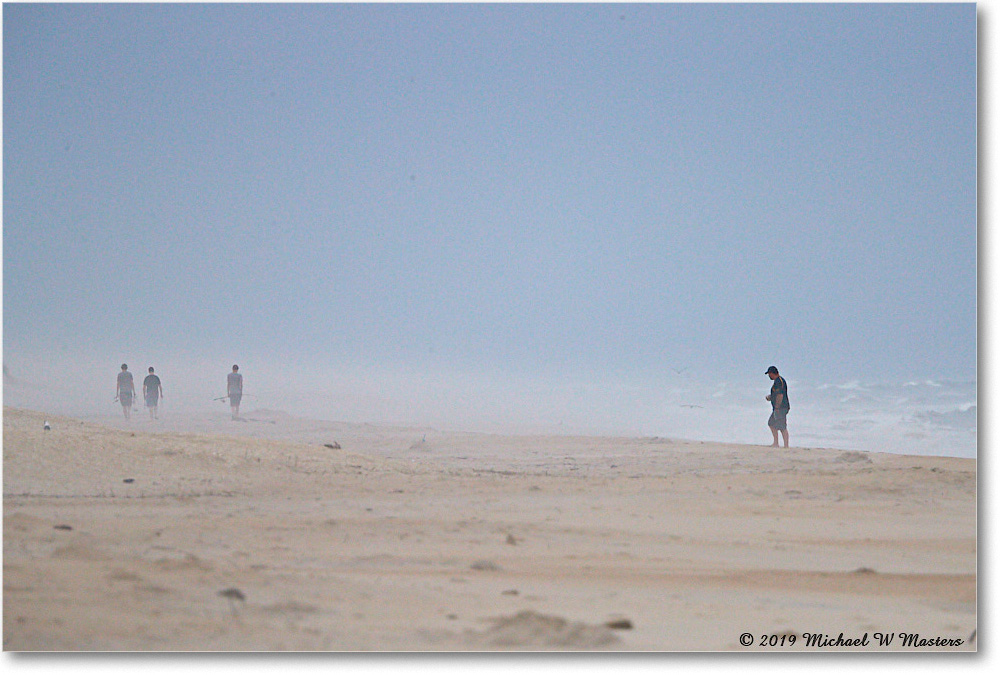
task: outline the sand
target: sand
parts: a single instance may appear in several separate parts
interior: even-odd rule
[[[7,408],[3,420],[3,650],[168,650],[507,651],[511,650],[936,651],[976,650],[977,611],[976,460],[798,448],[782,449],[666,439],[490,435],[311,421],[272,411],[249,411],[244,422],[230,421],[227,408],[199,417],[84,421]],[[858,646],[807,646],[809,635],[837,636],[868,642]],[[903,646],[903,634],[960,641],[956,646]],[[893,643],[879,646],[875,633],[894,634]]]

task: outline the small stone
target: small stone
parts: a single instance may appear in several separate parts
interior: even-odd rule
[[[53,528],[57,530],[70,531],[73,529],[71,526],[63,524],[59,524],[61,525],[55,525]]]
[[[217,594],[231,600],[245,601],[245,596],[241,590],[237,588],[228,588],[221,591]]]
[[[331,449],[341,449],[341,447],[339,443],[335,442],[333,443],[328,443],[324,444],[324,447]]]
[[[499,571],[500,569],[499,565],[493,561],[487,560],[480,560],[475,562],[471,564],[471,569],[479,571]]]
[[[616,619],[608,621],[604,625],[608,628],[615,630],[629,630],[633,629],[633,623],[628,619],[623,618],[621,619]]]
[[[127,478],[123,480],[123,483],[129,484],[134,483],[134,479],[132,478]]]

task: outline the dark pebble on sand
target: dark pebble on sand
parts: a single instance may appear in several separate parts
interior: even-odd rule
[[[500,571],[500,566],[492,560],[480,560],[471,564],[471,569],[479,571]]]
[[[68,525],[55,525],[53,528],[57,530],[70,531],[74,528]]]
[[[245,595],[237,588],[228,588],[218,592],[218,595],[229,599],[241,601],[245,601]]]
[[[610,629],[617,630],[630,630],[634,627],[631,621],[627,619],[615,619],[617,620],[612,620],[605,623],[605,626]]]

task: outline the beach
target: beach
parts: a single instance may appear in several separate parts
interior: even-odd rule
[[[976,459],[795,447],[788,449],[664,438],[483,434],[436,429],[307,420],[276,410],[249,410],[236,423],[225,413],[122,419],[84,420],[4,408],[3,650],[586,651],[975,651],[977,604]]]

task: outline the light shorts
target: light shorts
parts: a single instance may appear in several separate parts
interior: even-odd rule
[[[776,430],[781,431],[787,430],[786,416],[788,412],[788,409],[774,409],[768,421],[768,426]]]

